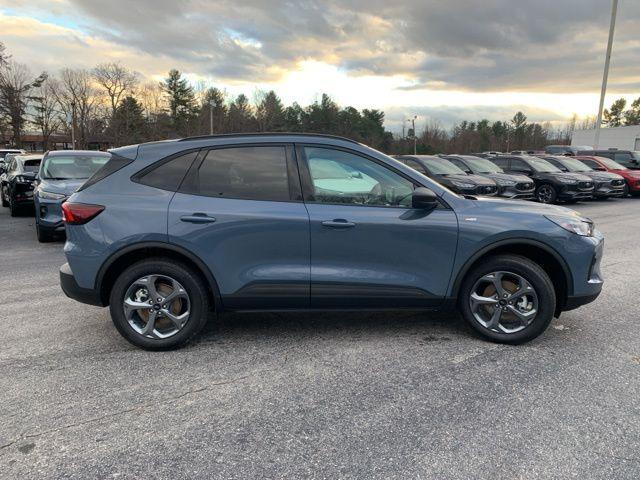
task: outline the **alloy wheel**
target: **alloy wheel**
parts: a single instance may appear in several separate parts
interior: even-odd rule
[[[483,275],[473,286],[469,300],[471,311],[476,321],[485,328],[494,332],[510,334],[518,332],[524,329],[532,323],[538,314],[538,296],[532,285],[522,276],[512,272],[498,271]]]
[[[538,189],[537,196],[538,200],[542,203],[549,203],[552,201],[553,195],[553,188],[547,185],[543,185]]]
[[[178,333],[188,321],[190,316],[190,301],[188,293],[178,281],[166,275],[151,274],[140,278],[133,282],[126,291],[123,303],[125,317],[132,329],[142,336],[153,339],[162,339],[170,337]]]

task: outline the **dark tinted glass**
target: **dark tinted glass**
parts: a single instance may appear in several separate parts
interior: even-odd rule
[[[503,158],[493,157],[495,158],[490,158],[490,161],[496,165],[504,169],[508,169],[509,165],[509,161],[507,158]]]
[[[85,182],[77,191],[81,191],[96,183],[100,181],[124,167],[132,162],[133,160],[122,157],[117,156],[112,154],[111,159],[102,167]]]
[[[512,159],[511,162],[511,169],[517,171],[527,171],[532,169],[523,161],[519,159]]]
[[[624,165],[629,164],[632,158],[631,154],[629,153],[615,153],[613,159],[615,161]]]
[[[165,190],[176,191],[179,187],[184,177],[192,163],[196,157],[199,151],[194,151],[179,156],[167,161],[161,163],[161,164],[142,176],[138,181],[143,184]]]
[[[271,201],[285,201],[290,200],[285,147],[281,146],[261,146],[259,147],[247,147],[229,148],[210,150],[204,160],[195,173],[194,183],[190,187],[194,193],[215,197]]]
[[[466,172],[469,172],[470,170],[468,166],[463,162],[460,160],[456,158],[449,158],[448,161],[449,161],[462,170]]]
[[[421,164],[416,161],[412,160],[406,160],[406,165],[425,175],[427,175],[427,171],[426,170]]]

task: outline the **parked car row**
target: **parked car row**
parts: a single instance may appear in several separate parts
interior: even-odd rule
[[[35,223],[37,236],[40,242],[51,241],[56,233],[63,233],[65,229],[63,222],[61,204],[90,177],[108,161],[110,156],[107,152],[87,151],[62,151],[50,151],[43,155],[27,155],[20,151],[8,152],[0,166],[0,193],[3,207],[9,207],[11,216],[15,216],[22,211],[33,209],[36,221]]]
[[[541,203],[575,202],[595,198],[601,199],[626,196],[630,193],[634,194],[640,190],[640,170],[635,172],[608,159],[596,157],[572,157],[542,154],[537,155],[519,154],[487,155],[483,158],[473,155],[401,155],[396,157],[399,161],[461,195],[497,196],[514,199],[534,199]],[[608,167],[603,166],[604,161]]]

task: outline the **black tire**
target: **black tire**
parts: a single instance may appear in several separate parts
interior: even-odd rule
[[[9,195],[9,204],[10,216],[13,217],[17,217],[19,213],[18,207],[15,205],[13,199]],[[11,195],[10,193],[8,194]]]
[[[147,350],[168,350],[182,347],[194,338],[206,324],[211,311],[211,304],[208,293],[208,289],[202,278],[191,268],[179,262],[162,258],[151,258],[134,264],[121,273],[114,283],[110,296],[110,311],[113,323],[122,336],[132,344]],[[191,312],[188,320],[184,326],[174,335],[164,339],[148,338],[135,331],[126,319],[123,304],[127,290],[137,279],[153,274],[165,275],[178,281],[185,289],[189,298]]]
[[[556,305],[556,293],[552,282],[547,274],[539,265],[525,257],[517,255],[499,255],[486,258],[474,267],[465,277],[460,289],[458,300],[458,306],[466,322],[478,333],[484,338],[497,343],[514,344],[520,344],[532,340],[544,332],[553,318]],[[522,330],[514,333],[498,333],[485,327],[474,317],[470,302],[471,291],[478,280],[486,275],[498,271],[504,271],[513,273],[521,276],[532,285],[538,295],[538,313],[532,322]]]
[[[5,196],[4,188],[1,188],[0,190],[0,194],[2,207],[7,207],[9,206],[9,202],[7,200]]]
[[[552,185],[548,184],[543,184],[536,188],[535,196],[537,201],[541,203],[548,204],[555,204],[557,200],[557,191]],[[541,197],[543,193],[549,192],[549,196],[545,195],[542,199]]]
[[[629,185],[625,182],[623,189],[622,199],[623,198],[625,198],[629,196],[630,192]]]
[[[36,228],[37,238],[40,243],[48,243],[54,240],[54,236],[52,232],[41,227],[40,227],[38,223],[36,223]]]

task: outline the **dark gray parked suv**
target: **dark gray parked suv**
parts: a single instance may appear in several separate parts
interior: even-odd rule
[[[467,322],[485,338],[504,343],[521,343],[542,334],[554,316],[594,300],[603,288],[600,268],[604,240],[591,221],[566,208],[491,198],[462,197],[400,162],[352,140],[319,135],[263,134],[202,137],[138,145],[112,150],[110,160],[62,205],[68,235],[64,250],[68,261],[60,270],[61,286],[67,295],[82,302],[109,307],[115,326],[128,341],[147,349],[165,349],[183,345],[201,330],[212,312],[240,310],[357,309],[437,309],[456,305]]]

